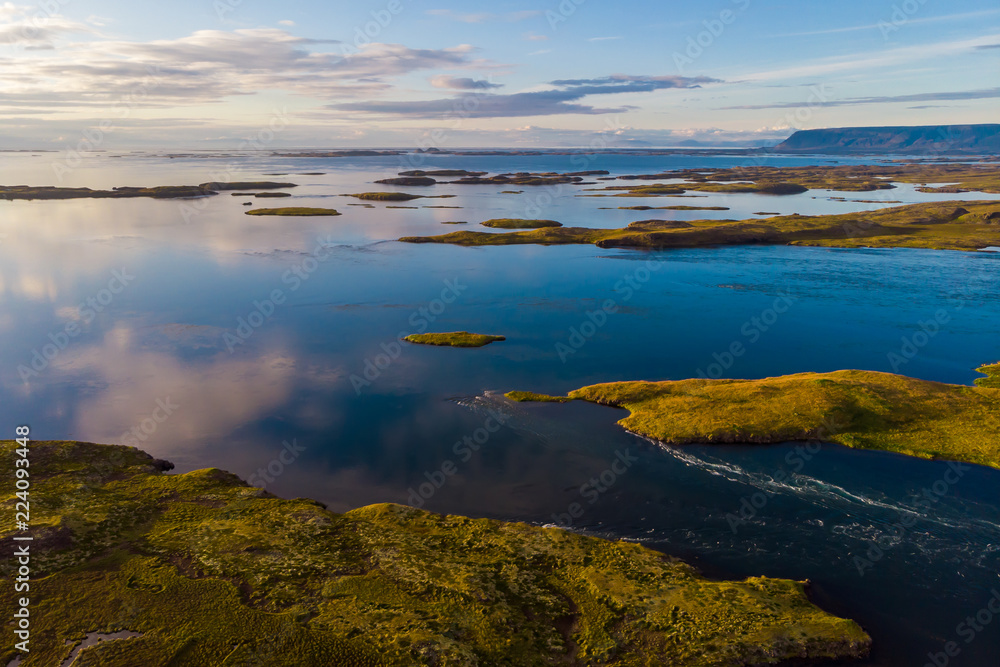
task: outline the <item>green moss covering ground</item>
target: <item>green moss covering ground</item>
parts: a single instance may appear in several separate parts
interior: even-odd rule
[[[628,409],[632,414],[618,422],[627,430],[671,444],[716,443],[775,443],[817,438],[851,447],[890,451],[913,456],[966,462],[1000,468],[1000,364],[979,369],[991,377],[982,379],[977,387],[936,383],[880,372],[848,370],[825,373],[807,373],[756,380],[718,380],[698,379],[658,382],[622,382],[594,385],[570,392],[569,397]]]
[[[439,515],[396,505],[375,505],[337,516],[311,500],[280,500],[216,468],[166,476],[161,465],[137,449],[71,442],[35,442],[30,445],[32,509],[31,649],[21,667],[58,665],[88,633],[129,630],[142,636],[100,643],[80,652],[74,667],[245,665],[315,667],[362,665],[660,665],[770,665],[785,659],[852,657],[866,654],[871,640],[854,622],[833,617],[809,603],[800,582],[754,577],[741,582],[705,580],[689,566],[633,543],[611,542],[558,529]],[[0,442],[3,473],[11,479],[16,443]],[[9,619],[15,607],[11,587],[0,598],[0,613]],[[0,647],[3,664],[15,656],[11,641]],[[13,558],[0,560],[4,577],[12,577]],[[16,500],[10,484],[3,501],[10,513]],[[0,538],[13,545],[9,529]]]
[[[550,220],[520,219],[501,218],[488,220],[481,223],[484,227],[507,229],[532,229],[562,227],[562,224],[556,221]]]
[[[505,397],[516,402],[550,402],[563,403],[568,402],[573,399],[566,397],[554,396],[532,392],[519,391],[506,392]]]
[[[987,377],[978,379],[974,382],[977,386],[991,388],[996,388],[1000,389],[1000,361],[999,363],[984,366],[977,369],[980,372],[988,376]]]
[[[504,336],[494,335],[477,334],[461,331],[462,332],[413,334],[403,338],[408,342],[426,345],[460,347],[469,348],[482,347],[491,343],[506,340]]]
[[[274,216],[337,216],[342,215],[334,209],[324,208],[302,207],[281,207],[279,208],[262,208],[246,211],[245,214],[250,215],[263,216],[267,215]]]
[[[677,221],[642,221],[621,229],[599,229],[576,227],[548,228],[500,234],[486,232],[464,231],[429,237],[403,237],[399,241],[415,243],[444,243],[467,246],[533,244],[595,244],[601,247],[676,248],[728,245],[799,245],[849,247],[901,247],[960,250],[973,250],[1000,245],[1000,202],[982,201],[957,201],[940,203],[916,204],[848,214],[813,216],[794,215],[736,221],[732,220],[692,220],[679,225]]]

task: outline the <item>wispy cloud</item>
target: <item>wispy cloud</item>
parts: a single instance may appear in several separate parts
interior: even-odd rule
[[[596,37],[588,38],[588,42],[597,42],[606,41],[619,40],[623,38],[622,36],[606,36],[604,37]]]
[[[103,24],[93,20],[91,25],[71,20],[59,15],[41,15],[38,7],[23,5],[17,5],[7,2],[0,5],[0,44],[21,45],[36,49],[50,49],[56,39],[65,35],[88,33],[96,34],[93,26]]]
[[[26,55],[0,63],[0,108],[40,106],[44,108],[105,106],[135,91],[138,86],[153,79],[136,106],[214,103],[233,96],[254,94],[263,90],[278,90],[325,100],[373,95],[392,87],[392,78],[423,70],[436,70],[486,66],[472,58],[475,49],[467,44],[443,49],[414,49],[402,45],[372,43],[342,54],[339,49],[321,50],[337,41],[300,38],[283,30],[262,28],[231,31],[205,30],[177,39],[137,42],[100,40],[75,44],[44,55]]]
[[[958,54],[971,51],[983,45],[993,43],[1000,38],[1000,34],[990,34],[979,37],[894,48],[839,57],[819,59],[794,66],[756,72],[734,78],[749,82],[815,77],[839,72],[866,71],[882,67],[888,67]]]
[[[432,9],[426,11],[426,14],[438,17],[466,23],[511,22],[516,22],[541,15],[543,13],[539,10],[528,10],[504,13],[500,14],[488,12],[472,13],[458,13],[448,9]]]
[[[873,104],[904,103],[932,101],[966,100],[1000,98],[1000,87],[996,88],[953,92],[924,93],[892,96],[858,97],[839,100],[831,100],[811,103],[811,106],[834,107]],[[803,106],[801,101],[800,102],[782,103],[721,107],[720,110],[746,110],[796,108]],[[927,107],[909,107],[911,108],[931,108]]]
[[[526,33],[522,35],[522,39],[526,41],[546,41],[550,38],[546,35],[531,33]]]
[[[881,29],[887,24],[894,25],[892,15],[888,15],[883,22],[818,30],[775,34],[768,37],[781,37],[810,36]],[[932,23],[938,23],[957,20],[962,20],[981,17],[1000,13],[1000,9],[985,10],[941,16],[906,18],[905,25]]]

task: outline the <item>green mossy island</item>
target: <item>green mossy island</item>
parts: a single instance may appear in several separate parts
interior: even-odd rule
[[[94,190],[84,187],[77,188],[50,186],[0,186],[0,199],[11,200],[27,200],[42,199],[47,200],[89,198],[129,198],[138,197],[163,198],[185,198],[217,195],[220,191],[237,190],[260,190],[296,187],[296,184],[264,181],[256,182],[203,183],[196,186],[117,187],[110,190]]]
[[[495,342],[506,341],[505,336],[495,335],[477,334],[464,331],[459,332],[414,334],[404,337],[405,341],[416,344],[436,346],[444,346],[468,348],[476,348],[485,346]]]
[[[407,193],[397,192],[369,192],[367,193],[361,193],[344,195],[368,201],[410,201],[416,199],[423,198],[423,195],[415,195]]]
[[[414,243],[442,243],[470,246],[532,244],[595,244],[600,247],[683,248],[729,245],[794,245],[854,248],[859,247],[898,247],[961,250],[970,251],[1000,245],[1000,201],[955,201],[901,206],[855,213],[813,216],[792,215],[742,220],[638,221],[622,229],[600,229],[577,227],[546,228],[500,234],[487,232],[463,231],[428,237],[402,237],[399,241]]]
[[[261,208],[250,210],[245,212],[246,215],[264,216],[291,216],[295,217],[306,216],[337,216],[341,215],[337,210],[326,208],[300,207],[281,207],[277,208]]]
[[[931,164],[918,163],[883,165],[864,165],[781,167],[764,166],[709,169],[685,169],[653,174],[620,176],[618,180],[655,180],[680,179],[684,182],[667,186],[657,186],[709,192],[756,192],[764,194],[794,194],[817,189],[861,192],[894,189],[893,181],[921,185],[917,189],[924,192],[962,193],[976,191],[1000,194],[1000,172],[993,165],[973,165],[956,162]],[[617,186],[609,189],[622,189],[634,193],[643,192],[643,187]],[[948,185],[928,188],[928,183],[943,183]]]
[[[570,392],[567,397],[627,409],[632,414],[617,422],[629,431],[673,445],[725,443],[775,443],[815,439],[856,448],[888,451],[922,458],[961,461],[1000,469],[1000,363],[978,369],[989,377],[980,379],[975,387],[937,383],[882,372],[847,370],[825,373],[806,373],[756,380],[697,379],[657,382],[619,382],[594,385]]]
[[[337,515],[310,499],[281,500],[217,468],[167,476],[166,465],[133,448],[70,442],[33,442],[30,446],[32,490],[31,652],[23,656],[21,667],[58,666],[89,633],[132,632],[131,638],[102,642],[81,650],[73,665],[102,667],[239,665],[302,666],[532,665],[643,666],[653,664],[724,666],[863,657],[871,640],[856,623],[832,616],[808,602],[803,583],[760,577],[738,581],[705,580],[690,566],[634,543],[605,541],[559,529],[435,514],[399,505],[376,505]],[[1,442],[4,473],[12,479],[15,442]],[[0,613],[11,619],[15,603],[13,594],[0,597]],[[9,557],[0,564],[4,577],[13,577],[15,560]],[[4,665],[16,656],[11,641],[0,649]],[[17,499],[10,484],[3,499],[11,512]],[[4,544],[13,545],[9,528],[3,534]]]
[[[487,220],[481,223],[484,227],[506,229],[533,229],[563,227],[558,221],[549,220],[518,219],[503,218]]]

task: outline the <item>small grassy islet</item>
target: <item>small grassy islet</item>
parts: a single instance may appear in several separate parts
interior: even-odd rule
[[[464,331],[459,332],[412,334],[402,339],[413,344],[470,348],[482,347],[493,343],[507,340],[504,336],[498,335],[477,334]]]

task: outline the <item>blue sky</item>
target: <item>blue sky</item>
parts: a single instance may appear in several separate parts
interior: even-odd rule
[[[1000,8],[995,0],[843,0],[839,2],[744,0],[693,2],[570,0],[477,3],[424,0],[305,1],[183,0],[167,3],[141,3],[112,0],[44,0],[40,3],[4,2],[0,12],[0,148],[66,148],[89,136],[102,148],[238,148],[249,136],[269,146],[607,146],[758,145],[775,142],[798,128],[996,122],[1000,88]]]

